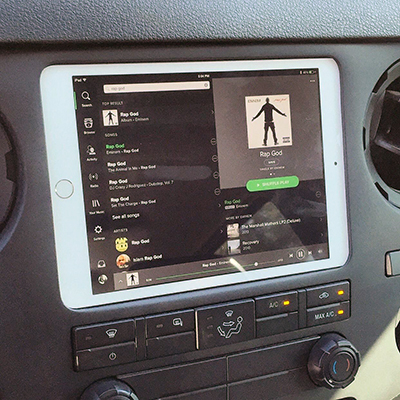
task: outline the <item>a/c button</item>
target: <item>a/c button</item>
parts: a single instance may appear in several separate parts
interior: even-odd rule
[[[333,322],[341,321],[350,317],[350,305],[348,301],[339,304],[335,304],[327,306],[318,307],[307,310],[307,326],[315,326]]]
[[[297,291],[291,291],[293,292],[280,293],[256,298],[256,312],[257,318],[264,317],[297,311],[298,307]]]

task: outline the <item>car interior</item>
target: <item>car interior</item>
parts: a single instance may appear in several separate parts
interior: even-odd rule
[[[3,361],[0,367],[0,399],[77,400],[400,400],[400,15],[395,1],[220,1],[157,0],[3,1],[0,5],[0,296],[1,300],[0,347]]]

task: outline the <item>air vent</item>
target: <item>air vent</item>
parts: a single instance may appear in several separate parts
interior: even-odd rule
[[[396,206],[400,208],[400,61],[392,66],[383,74],[370,97],[364,130],[365,141],[364,145],[367,158],[376,188],[386,199]]]
[[[0,113],[0,251],[13,230],[11,219],[18,200],[18,191],[21,174],[21,167],[18,161],[14,138],[11,127],[7,121],[4,115]]]
[[[395,332],[396,344],[399,351],[400,353],[400,322],[399,322],[395,330]]]

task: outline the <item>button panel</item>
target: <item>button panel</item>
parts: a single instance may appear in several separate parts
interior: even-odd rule
[[[225,400],[233,398],[240,400],[247,399],[251,392],[251,400],[267,400],[291,394],[295,395],[299,393],[299,388],[305,390],[316,387],[308,377],[307,366],[310,351],[321,336],[316,336],[279,344],[209,360],[197,362],[189,362],[171,366],[124,374],[116,377],[135,389],[136,396],[141,399],[180,400]],[[248,390],[253,384],[260,385],[258,391]]]
[[[313,287],[305,288],[232,302],[136,318],[72,328],[72,339],[74,347],[74,364],[77,371],[157,358],[228,345],[329,323],[341,321],[350,317],[350,282],[345,281]]]
[[[299,368],[307,365],[310,352],[313,347],[317,342],[320,337],[312,337],[287,343],[270,346],[266,348],[259,349],[232,355],[227,357],[228,363],[228,383],[236,382],[255,378],[288,370]]]
[[[185,394],[219,386],[226,385],[227,371],[227,363],[225,357],[208,360],[165,367],[132,373],[117,377],[119,379],[127,383],[130,387],[135,388],[135,393],[139,399],[162,399],[181,394]],[[212,396],[208,399],[215,399]]]

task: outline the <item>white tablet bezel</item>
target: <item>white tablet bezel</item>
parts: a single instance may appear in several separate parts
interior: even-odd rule
[[[267,60],[165,63],[76,65],[65,65],[49,66],[42,71],[40,82],[50,183],[59,283],[62,300],[67,307],[80,308],[177,293],[314,271],[342,266],[347,260],[349,252],[346,200],[345,169],[344,165],[339,70],[335,60],[327,58],[315,59]],[[326,259],[274,267],[239,273],[227,274],[124,290],[93,295],[92,288],[80,161],[72,79],[73,76],[147,74],[267,70],[308,69],[319,69],[320,95],[324,168],[326,187],[329,251],[330,257]],[[60,180],[72,181],[74,193],[69,198],[60,198],[54,189]]]

